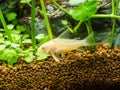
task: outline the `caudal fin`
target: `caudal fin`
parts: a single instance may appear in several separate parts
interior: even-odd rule
[[[94,36],[94,35],[93,31],[89,36],[84,39],[85,43],[85,46],[95,46],[96,44]]]

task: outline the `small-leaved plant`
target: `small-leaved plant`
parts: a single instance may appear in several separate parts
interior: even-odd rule
[[[0,12],[0,19],[2,23],[3,27],[4,28],[0,28],[0,60],[5,61],[10,65],[12,65],[18,61],[21,57],[24,57],[24,60],[28,63],[32,62],[34,59],[36,55],[33,53],[32,42],[30,34],[27,32],[29,32],[29,28],[27,28],[27,26],[19,24],[14,22],[17,18],[16,19],[17,14],[13,12],[11,12],[6,15],[6,19],[10,22],[10,24],[6,24],[6,22],[3,15],[1,9]],[[39,39],[41,41],[37,44],[40,45],[45,42],[49,40],[49,36],[45,36],[44,34],[39,34],[35,37],[34,37],[37,41],[38,43]],[[41,58],[41,55],[39,59],[39,60],[44,59],[46,57],[43,53]]]

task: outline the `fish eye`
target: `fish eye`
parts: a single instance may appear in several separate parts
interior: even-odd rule
[[[44,50],[45,48],[46,47],[42,47],[40,48]]]

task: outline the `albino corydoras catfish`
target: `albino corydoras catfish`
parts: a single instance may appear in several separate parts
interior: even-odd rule
[[[92,32],[89,36],[82,40],[71,39],[61,38],[59,37],[51,40],[43,44],[38,48],[37,53],[41,52],[51,55],[55,60],[55,61],[59,62],[59,59],[56,55],[64,54],[68,52],[73,50],[77,50],[79,47],[84,46],[91,46],[95,45],[94,36]]]

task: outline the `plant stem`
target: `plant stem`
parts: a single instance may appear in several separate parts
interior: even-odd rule
[[[78,28],[79,28],[83,21],[79,21],[77,25],[75,27],[73,31],[76,32]]]
[[[82,23],[84,21],[79,21],[78,23],[73,30],[71,29],[72,28],[67,25],[65,25],[70,32],[72,33],[76,33],[76,32]]]
[[[0,10],[0,19],[4,28],[5,32],[8,37],[8,39],[12,42],[13,42],[10,30],[8,28],[3,15],[1,9]]]
[[[91,18],[115,18],[120,19],[120,16],[111,14],[95,14],[97,15],[92,15]]]
[[[85,23],[88,33],[89,36],[93,31],[91,24],[91,20],[90,19],[85,22]],[[91,53],[93,50],[93,48],[91,46],[90,49]],[[95,43],[96,43],[95,40],[94,36],[92,37]],[[94,50],[96,50],[96,47],[94,45]]]
[[[41,5],[44,17],[46,25],[50,39],[53,39],[53,36],[51,28],[47,14],[44,2],[42,1],[44,0],[40,0]]]
[[[113,48],[114,35],[114,30],[115,32],[114,28],[115,30],[116,19],[114,18],[112,18],[112,29],[110,39],[110,48]],[[111,1],[112,5],[112,15],[115,15],[115,9],[114,0]]]
[[[33,53],[35,54],[36,52],[36,42],[35,35],[36,37],[35,24],[35,0],[32,0],[32,4],[31,13],[32,20],[31,18],[31,30],[32,42]]]
[[[87,26],[88,35],[89,35],[93,32],[90,20],[87,20],[87,22],[85,22],[86,28]]]
[[[74,33],[74,31],[67,25],[65,25],[68,30],[72,33]]]
[[[68,11],[62,7],[54,0],[52,0],[52,3],[55,5],[61,10],[67,14],[70,15]]]
[[[112,29],[110,39],[110,48],[113,48],[114,34],[115,30],[116,20],[114,17],[112,20]]]
[[[112,5],[112,14],[115,15],[115,9],[114,0],[111,1]]]
[[[116,22],[116,18],[112,18],[112,28],[110,40],[110,48],[113,48],[114,36],[115,28]],[[116,0],[112,0],[112,13],[114,16],[117,12],[118,4],[118,0],[116,2],[116,6],[114,5],[114,1]]]
[[[30,2],[27,1],[29,0],[25,0],[27,4],[31,7],[33,6],[31,5]]]

